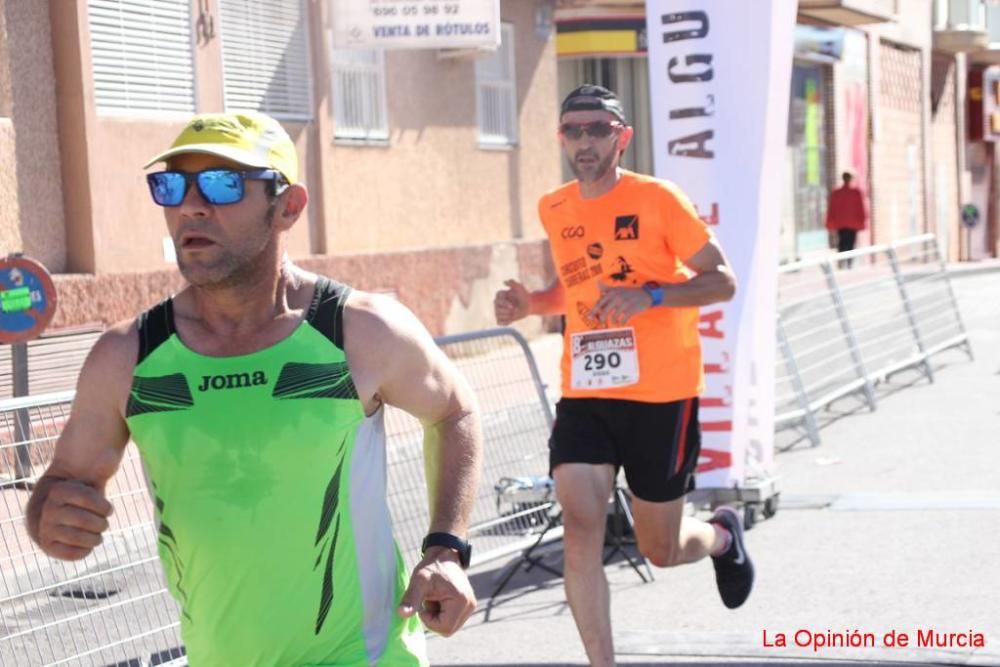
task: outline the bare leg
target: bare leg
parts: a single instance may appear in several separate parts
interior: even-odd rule
[[[590,663],[594,667],[613,667],[615,663],[610,616],[610,596],[602,561],[608,499],[612,491],[614,470],[612,466],[571,463],[557,466],[553,474],[557,496],[563,511],[566,595]]]
[[[689,517],[683,517],[684,497],[666,502],[649,502],[633,497],[632,506],[637,540],[640,552],[656,566],[665,567],[695,562],[717,551],[725,540],[723,531],[715,525]]]
[[[723,604],[731,610],[741,606],[752,591],[754,579],[754,568],[743,543],[741,519],[732,508],[721,507],[716,510],[710,523],[682,516],[684,500],[680,498],[670,502],[654,503],[633,499],[633,510],[637,540],[641,551],[655,566],[668,567],[694,562],[710,555],[716,556],[712,561],[716,576],[716,582]]]

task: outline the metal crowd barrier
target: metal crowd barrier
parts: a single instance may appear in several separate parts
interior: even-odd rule
[[[23,354],[17,354],[13,345],[0,345],[0,399],[29,395],[37,395],[74,389],[79,371],[88,352],[104,329],[91,326],[45,334],[25,344]],[[27,389],[22,393],[17,392],[18,385]],[[1,371],[11,369],[10,374]]]
[[[28,456],[39,474],[51,459],[56,440],[69,414],[73,391],[0,401],[0,541],[0,665],[24,667],[43,665],[119,665],[123,655],[137,659],[136,665],[164,664],[181,655],[177,607],[167,591],[156,555],[157,538],[147,488],[137,450],[131,446],[106,493],[116,509],[102,545],[83,561],[67,562],[48,558],[31,543],[24,528],[24,513],[29,494],[22,458]]]
[[[168,593],[157,556],[157,537],[147,485],[137,449],[129,445],[120,470],[107,488],[115,510],[105,540],[86,560],[71,563],[49,559],[30,542],[23,525],[30,479],[44,470],[67,418],[74,392],[0,400],[0,666],[30,667],[45,665],[183,665],[177,606]],[[524,338],[512,328],[437,338],[442,349],[452,358],[473,387],[482,408],[485,440],[484,464],[470,531],[475,539],[474,563],[515,553],[529,545],[544,527],[555,503],[551,486],[544,483],[548,470],[547,441],[553,417],[533,358]],[[414,566],[429,523],[420,424],[406,413],[389,407],[386,416],[389,501],[399,545],[408,567]],[[554,539],[562,532],[557,529],[545,536]]]
[[[876,385],[902,369],[917,368],[932,382],[934,378],[931,357],[948,348],[963,347],[971,359],[972,351],[935,236],[925,235],[887,245],[875,246],[780,266],[777,322],[776,427],[802,427],[813,446],[821,442],[816,419],[819,411],[847,395],[858,394],[871,411],[877,408]]]
[[[553,418],[548,400],[532,354],[525,339],[513,328],[500,328],[437,338],[437,343],[455,363],[475,392],[481,408],[484,436],[484,462],[470,527],[470,537],[474,539],[473,564],[517,553],[532,543],[535,535],[545,527],[548,512],[554,508],[555,500],[548,474],[548,438]],[[422,430],[418,421],[400,410],[389,408],[387,413],[389,501],[399,545],[408,566],[412,567],[419,558],[420,545],[429,525],[429,519],[422,450]],[[548,532],[554,540],[561,532],[557,530]]]

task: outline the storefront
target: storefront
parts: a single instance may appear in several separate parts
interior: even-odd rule
[[[965,215],[960,246],[961,258],[967,260],[979,260],[995,256],[997,244],[997,232],[996,227],[997,207],[996,200],[998,173],[996,165],[996,142],[1000,137],[1000,117],[993,117],[1000,106],[1000,66],[973,65],[968,72],[969,96],[969,140],[966,147],[967,164],[970,172],[968,200],[963,207],[975,211],[976,215]]]
[[[792,76],[787,150],[783,178],[785,197],[781,219],[781,260],[786,261],[826,249],[828,236],[824,226],[829,186],[839,180],[836,176],[833,77],[833,64],[839,61],[844,49],[844,30],[798,26],[796,32],[796,56]],[[557,12],[557,41],[559,85],[561,95],[584,83],[596,83],[616,91],[622,99],[635,130],[632,146],[623,159],[623,166],[644,173],[653,173],[645,20],[641,7],[633,11],[609,10],[591,6],[581,10]],[[860,88],[855,92],[854,105],[861,111],[850,115],[863,126],[858,159],[852,159],[851,168],[860,174],[859,181],[867,191],[867,72],[862,70]],[[564,164],[564,175],[568,180],[573,176]],[[861,58],[864,67],[864,41],[862,37]]]
[[[793,64],[791,87],[785,175],[791,176],[785,190],[790,194],[786,201],[786,222],[791,221],[792,229],[782,228],[782,259],[798,258],[828,247],[828,236],[825,229],[825,215],[829,191],[832,151],[827,140],[833,117],[828,113],[831,79],[830,64],[796,58]]]
[[[616,92],[622,101],[629,121],[636,131],[632,145],[623,157],[622,164],[627,169],[648,174],[653,174],[650,114],[648,62],[646,56],[646,23],[644,5],[640,4],[632,8],[592,6],[579,10],[560,10],[557,14],[557,49],[560,99],[576,87],[585,83],[598,84]],[[566,180],[573,179],[568,167],[564,163],[563,172]]]

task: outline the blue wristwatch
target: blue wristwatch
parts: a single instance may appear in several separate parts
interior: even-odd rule
[[[664,296],[664,289],[660,286],[644,285],[643,289],[651,296],[652,300],[651,306],[658,306],[662,305]]]

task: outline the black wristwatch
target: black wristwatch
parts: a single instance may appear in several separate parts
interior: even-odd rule
[[[434,546],[439,546],[448,548],[456,551],[459,556],[460,565],[464,570],[470,566],[472,548],[469,542],[459,537],[449,533],[441,532],[434,532],[428,534],[423,541],[421,551],[422,555],[425,554],[428,548]]]

